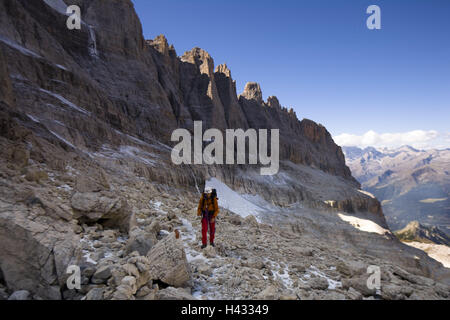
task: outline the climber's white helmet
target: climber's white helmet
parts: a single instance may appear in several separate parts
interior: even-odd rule
[[[210,187],[205,187],[205,188],[204,192],[208,194],[212,193],[212,188]]]

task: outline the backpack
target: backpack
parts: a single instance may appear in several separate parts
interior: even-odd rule
[[[217,193],[216,189],[212,189],[212,196],[214,198],[212,199],[217,198]]]
[[[218,201],[217,195],[217,193],[216,189],[212,189],[212,195],[211,193],[213,202],[214,205],[214,199],[215,197]],[[203,209],[205,205],[205,199],[207,198],[207,194],[205,193],[203,193],[202,199],[202,203],[201,208]]]

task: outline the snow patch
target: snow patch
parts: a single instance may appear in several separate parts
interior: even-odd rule
[[[59,189],[64,190],[69,192],[72,191],[72,187],[68,186],[70,185],[65,184],[64,185],[58,186],[57,189]]]
[[[13,79],[21,81],[27,81],[29,80],[20,74],[10,74],[10,77]]]
[[[371,220],[359,218],[352,216],[346,215],[339,213],[338,215],[342,220],[347,222],[351,224],[352,226],[362,231],[374,233],[377,233],[383,235],[387,233],[390,233],[390,231],[384,228],[383,228]]]
[[[153,167],[157,165],[157,161],[150,159],[153,158],[157,158],[158,156],[152,153],[144,151],[138,148],[131,146],[120,146],[118,151],[113,149],[107,145],[103,145],[101,151],[99,152],[92,153],[92,156],[97,157],[114,160],[123,159],[130,159],[139,162],[143,163],[149,166],[153,166]]]
[[[26,115],[33,121],[37,123],[40,123],[39,119],[38,119],[33,116],[29,114]]]
[[[93,57],[97,57],[98,55],[96,40],[96,35],[93,26],[89,25],[88,27],[89,33],[89,45],[88,43],[89,54]]]
[[[149,201],[150,208],[151,207],[152,207],[158,212],[164,215],[168,214],[167,213],[167,212],[161,209],[162,202],[158,201]]]
[[[320,271],[317,267],[313,266],[311,266],[307,271],[311,274],[315,275],[316,276],[321,277],[326,279],[328,283],[328,290],[334,290],[337,288],[343,287],[342,286],[342,282],[338,281],[335,280],[326,275],[324,272]],[[308,275],[307,278],[309,278],[312,276]]]
[[[83,250],[84,255],[83,256],[87,262],[91,263],[95,265],[98,263],[95,261],[90,257],[91,253],[86,251],[87,250]]]
[[[66,15],[67,15],[67,7],[68,7],[64,2],[63,0],[44,0],[45,3],[53,9],[61,14]]]
[[[65,67],[59,64],[56,64],[54,65],[61,69],[66,71],[69,70]]]
[[[129,238],[125,237],[119,236],[117,239],[118,242],[121,243],[126,243],[128,239]]]
[[[77,111],[84,114],[88,115],[92,114],[91,113],[80,107],[71,102],[60,95],[46,90],[41,88],[39,90],[57,99],[64,104]]]
[[[119,149],[121,153],[122,153],[134,159],[144,163],[151,166],[155,166],[156,162],[152,160],[149,159],[149,157],[155,157],[155,155],[151,153],[143,151],[140,149],[135,147],[129,146],[121,146]]]
[[[417,242],[402,242],[405,244],[414,247],[423,251],[427,253],[427,255],[433,259],[434,259],[443,264],[445,268],[450,268],[450,247],[443,245],[425,243]]]
[[[184,218],[180,218],[180,219],[183,224],[181,228],[181,238],[184,240],[182,241],[190,242],[195,240],[195,232],[191,222]]]
[[[187,260],[190,264],[193,260],[202,260],[206,262],[208,261],[208,259],[200,253],[192,248],[190,245],[194,242],[196,238],[195,231],[190,221],[184,218],[180,219],[183,224],[180,229],[181,238],[183,241]]]
[[[42,58],[40,55],[31,50],[26,48],[19,44],[9,39],[0,36],[0,41],[4,43],[10,47],[20,52],[25,55],[30,56],[37,58]]]
[[[282,268],[280,264],[271,260],[267,258],[266,257],[265,261],[270,263],[272,266],[271,270],[275,278],[280,282],[281,282],[286,289],[293,289],[293,282],[290,276],[289,275],[289,269],[288,267]]]
[[[65,127],[67,126],[63,123],[57,120],[52,120],[53,122],[63,127]]]
[[[95,251],[95,248],[92,241],[85,237],[84,237],[79,241],[82,243],[87,243],[87,246],[88,248],[82,250],[83,257],[84,257],[86,261],[95,265],[98,263],[91,258],[91,252],[89,251]]]
[[[363,190],[359,190],[357,191],[368,196],[374,199],[375,199],[375,196],[371,193]]]
[[[57,138],[65,143],[75,149],[77,149],[74,145],[64,138],[58,134],[53,131],[49,130],[53,135],[57,137]]]
[[[259,223],[260,221],[259,214],[267,210],[248,200],[242,195],[236,192],[230,188],[225,184],[216,178],[212,178],[206,182],[205,186],[217,189],[218,201],[219,206],[239,215],[244,218],[250,215],[254,215]]]
[[[107,251],[104,256],[104,259],[108,259],[113,257],[114,255],[115,254],[111,251]]]
[[[425,203],[433,203],[445,201],[449,198],[428,198],[426,199],[421,200],[418,202]]]

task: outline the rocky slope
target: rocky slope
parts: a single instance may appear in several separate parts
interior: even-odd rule
[[[407,146],[392,150],[382,149],[377,149],[369,147],[363,150],[355,147],[343,147],[347,162],[355,177],[361,182],[363,189],[372,193],[381,201],[388,224],[394,231],[403,228],[410,222],[416,220],[423,224],[437,226],[444,232],[449,233],[450,223],[450,174],[448,170],[450,163],[450,150],[417,150]]]
[[[361,191],[359,183],[351,176],[342,152],[324,127],[309,120],[299,121],[294,113],[282,107],[275,96],[263,101],[260,85],[250,82],[239,97],[230,70],[223,64],[214,69],[214,62],[206,51],[196,48],[179,57],[163,36],[147,41],[143,38],[141,25],[130,1],[73,0],[82,8],[82,30],[67,30],[62,0],[31,1],[5,0],[0,3],[0,146],[5,151],[0,158],[0,298],[21,299],[122,299],[221,298],[346,299],[373,298],[374,292],[367,289],[367,265],[376,263],[382,270],[382,297],[388,299],[449,299],[450,272],[420,250],[403,245],[389,231],[379,202],[371,195]],[[184,127],[192,131],[194,120],[203,120],[205,128],[280,128],[281,170],[276,176],[260,176],[258,166],[243,165],[235,166],[175,166],[170,159],[170,135],[175,128]],[[199,189],[213,180],[224,190],[219,196],[222,212],[219,216],[216,248],[199,249],[199,223],[195,213]],[[71,265],[81,266],[82,286],[80,290],[68,290],[66,269]]]

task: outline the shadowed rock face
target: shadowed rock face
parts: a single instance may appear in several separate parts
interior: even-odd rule
[[[2,3],[4,19],[2,37],[31,51],[40,58],[30,55],[17,57],[14,49],[3,41],[11,74],[20,75],[20,90],[30,92],[21,100],[29,109],[34,102],[40,104],[39,113],[50,114],[48,106],[42,106],[45,95],[41,89],[57,94],[63,94],[64,98],[84,108],[90,115],[89,119],[71,122],[71,137],[64,136],[75,145],[82,145],[90,148],[116,140],[110,128],[141,136],[153,137],[169,145],[170,133],[179,126],[192,130],[193,120],[204,120],[204,129],[215,127],[223,130],[227,128],[279,128],[281,132],[281,158],[312,166],[353,181],[340,150],[334,143],[325,128],[310,121],[298,121],[294,113],[282,108],[275,96],[263,102],[260,84],[250,82],[238,99],[234,82],[227,66],[221,65],[214,70],[214,61],[207,52],[199,48],[195,48],[178,58],[173,47],[169,45],[164,36],[145,42],[142,37],[142,28],[130,1],[78,1],[74,2],[80,6],[83,13],[82,29],[73,31],[65,28],[65,17],[42,2],[16,1],[6,1]],[[91,29],[94,31],[98,56],[90,56],[88,47]],[[6,97],[11,98],[7,77],[2,77]],[[27,31],[31,25],[36,25],[33,37]],[[21,13],[24,17],[18,20]]]
[[[9,75],[9,74],[6,61],[2,51],[0,51],[0,103],[3,103],[13,107],[14,103],[14,100],[11,82]]]

